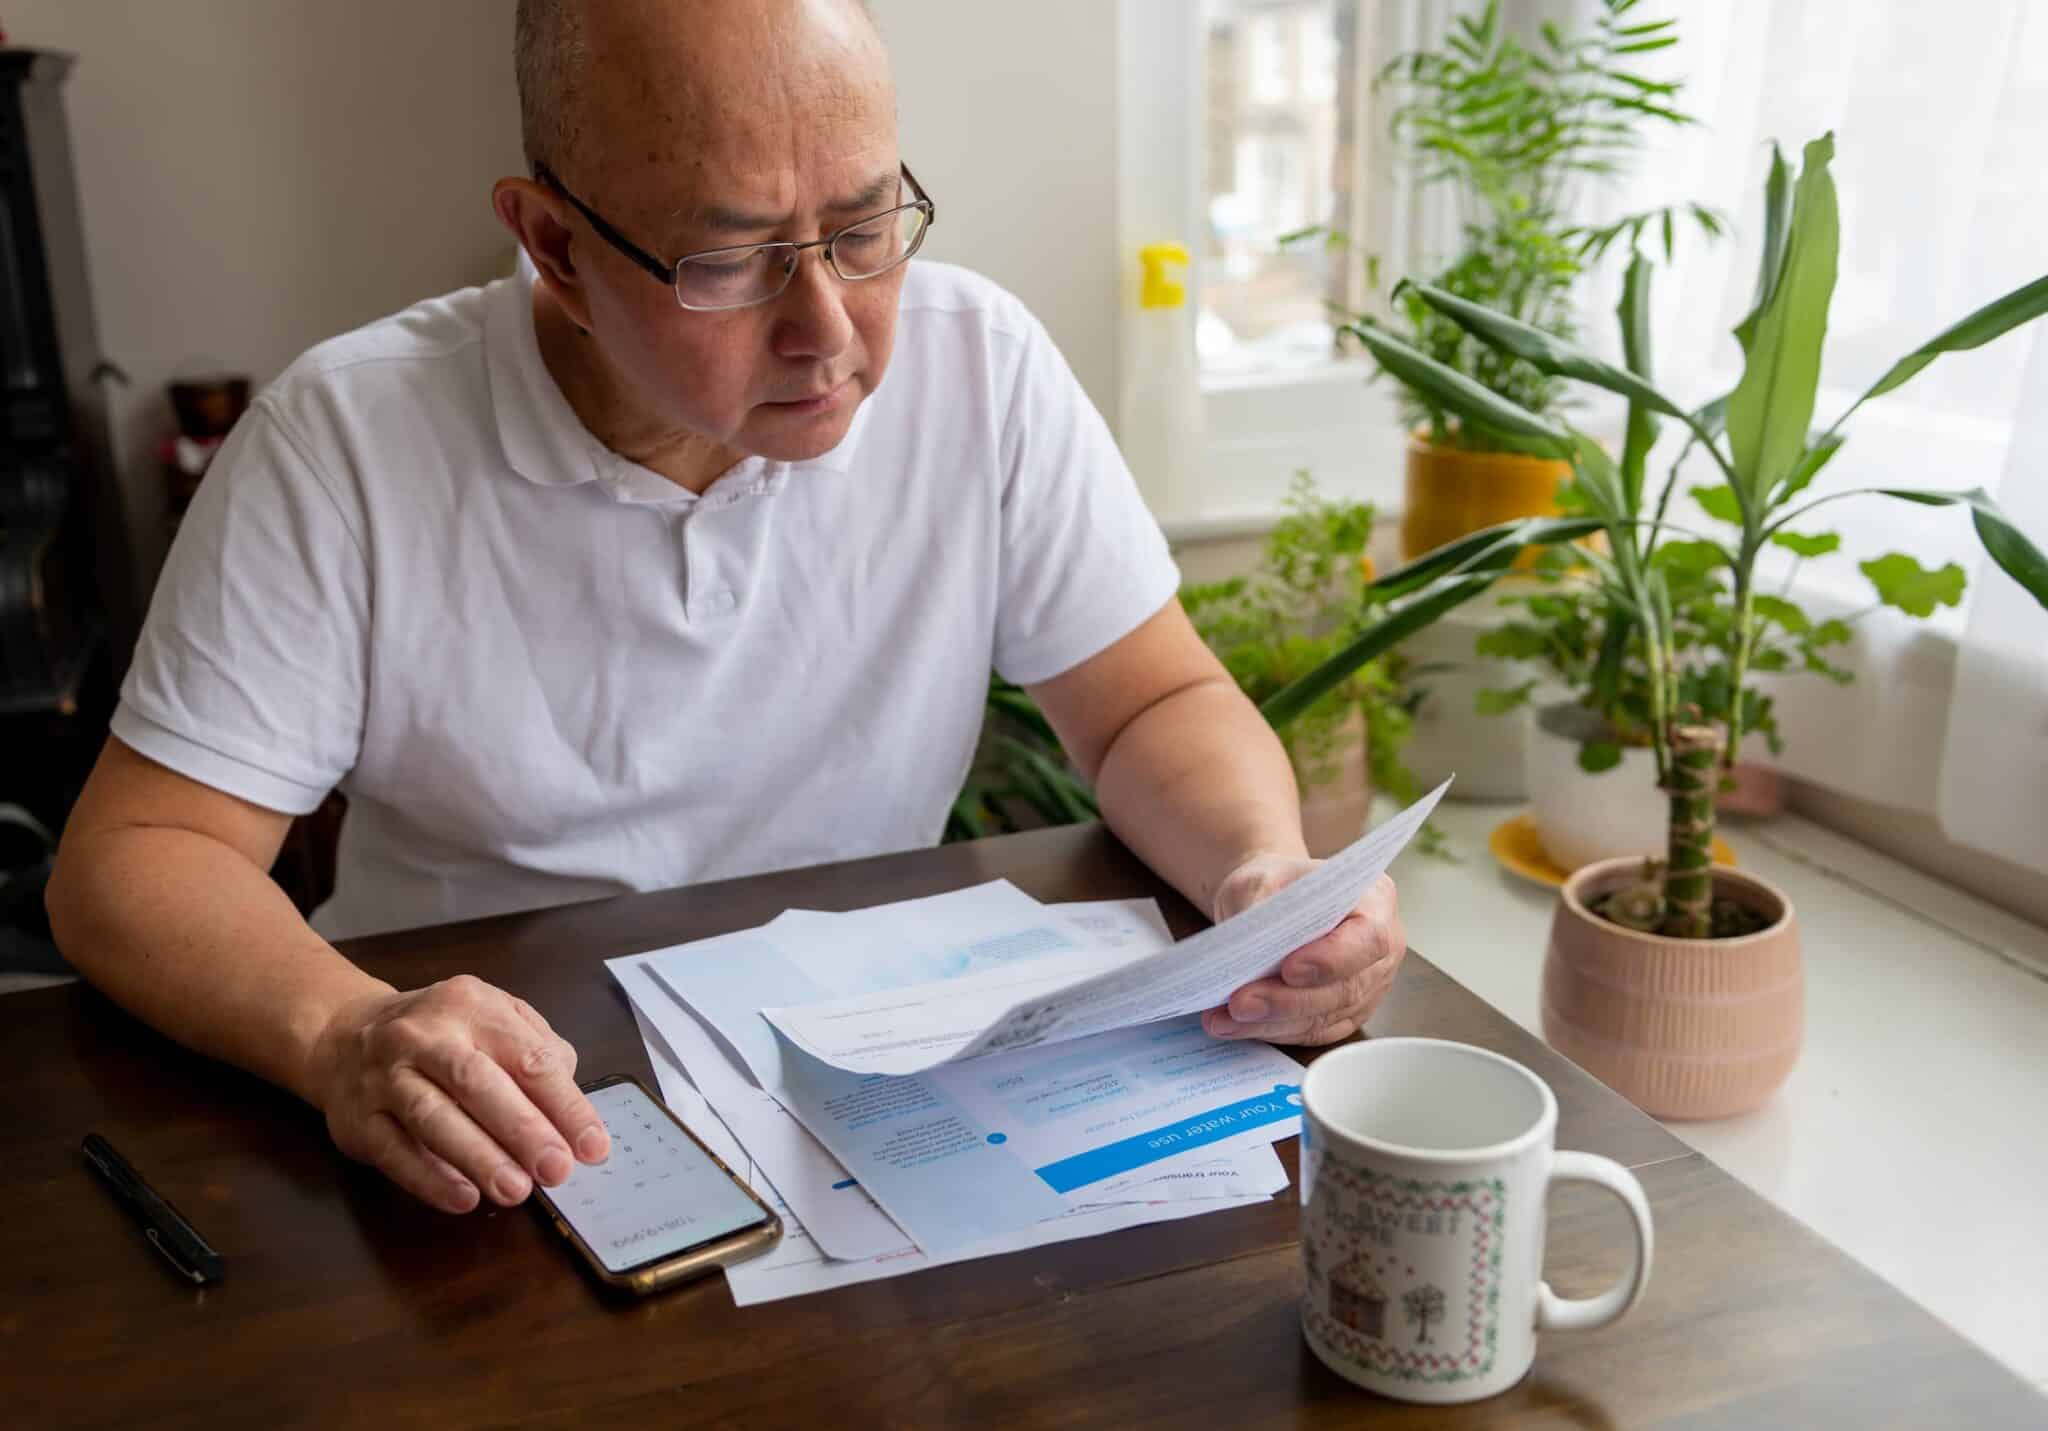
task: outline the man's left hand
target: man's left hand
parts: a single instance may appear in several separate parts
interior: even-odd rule
[[[1345,1040],[1364,1025],[1391,985],[1407,947],[1393,880],[1382,874],[1335,930],[1287,955],[1276,976],[1257,980],[1235,991],[1226,1006],[1203,1014],[1204,1027],[1215,1036],[1253,1038],[1277,1044],[1316,1045]],[[1263,854],[1236,868],[1219,887],[1214,914],[1219,922],[1261,901],[1315,868],[1319,860]]]

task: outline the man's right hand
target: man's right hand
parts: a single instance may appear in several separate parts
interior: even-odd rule
[[[348,1003],[335,1013],[314,1043],[308,1079],[335,1143],[346,1155],[372,1165],[429,1205],[454,1213],[470,1212],[484,1196],[508,1208],[525,1200],[535,1182],[557,1186],[572,1172],[572,1157],[596,1163],[609,1154],[604,1123],[575,1083],[576,1053],[528,1003],[466,974],[413,992],[376,994]]]

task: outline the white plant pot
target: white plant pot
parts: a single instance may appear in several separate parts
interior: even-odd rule
[[[1597,715],[1569,702],[1542,706],[1528,728],[1525,772],[1532,812],[1544,850],[1552,862],[1567,873],[1595,862],[1625,856],[1662,858],[1668,845],[1669,796],[1657,786],[1654,752],[1647,748],[1624,748],[1621,763],[1600,773],[1586,772],[1577,761],[1582,743],[1602,730]]]
[[[1401,651],[1416,665],[1432,668],[1415,682],[1426,693],[1415,713],[1412,737],[1401,756],[1424,790],[1455,774],[1457,780],[1446,798],[1469,801],[1520,801],[1527,798],[1524,746],[1529,720],[1526,710],[1493,717],[1476,711],[1476,698],[1481,689],[1514,687],[1530,674],[1518,663],[1478,657],[1473,648],[1478,634],[1510,618],[1487,601],[1460,607],[1404,640]]]

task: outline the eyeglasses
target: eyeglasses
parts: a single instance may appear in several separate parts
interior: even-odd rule
[[[699,251],[667,263],[641,248],[566,188],[545,164],[535,166],[535,179],[560,195],[582,215],[600,237],[651,275],[671,285],[681,308],[694,311],[721,311],[748,307],[774,300],[786,290],[806,249],[822,249],[825,260],[842,281],[853,282],[877,277],[902,264],[917,252],[935,218],[935,206],[905,164],[900,170],[914,197],[912,201],[848,225],[819,240],[807,242],[770,242]]]

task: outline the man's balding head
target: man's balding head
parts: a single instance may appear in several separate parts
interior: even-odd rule
[[[499,180],[493,205],[540,272],[535,328],[545,361],[587,426],[616,451],[684,480],[745,453],[802,462],[835,446],[887,367],[905,269],[898,265],[866,279],[844,279],[813,242],[890,212],[905,200],[889,60],[860,0],[519,0],[516,55],[528,162],[551,169],[560,189],[525,177]],[[680,258],[764,243],[806,245],[788,257],[784,289],[752,306],[685,312],[666,269]]]
[[[520,104],[524,150],[529,167],[559,169],[575,150],[584,127],[585,83],[592,51],[586,20],[588,0],[518,0],[515,24],[514,65]],[[707,8],[703,0],[657,0],[653,5],[627,5],[618,0],[606,0],[610,19],[623,20],[628,28],[647,21],[649,11],[665,12],[673,24],[685,26],[693,22],[689,12]],[[872,34],[873,20],[869,0],[846,0],[840,8],[857,10]],[[799,12],[820,9],[816,4],[770,4],[762,8]],[[734,0],[709,0],[730,7]],[[630,9],[642,12],[635,17],[622,13]]]

